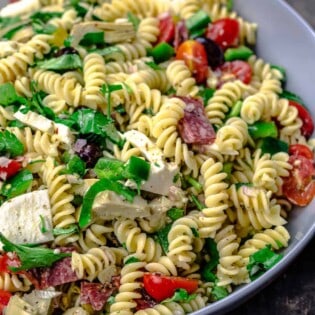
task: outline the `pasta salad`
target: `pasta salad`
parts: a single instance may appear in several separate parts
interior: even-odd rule
[[[23,0],[8,4],[0,13],[0,314],[11,315],[92,314],[129,315],[188,314],[226,297],[238,286],[255,280],[281,260],[281,250],[289,245],[290,235],[286,228],[292,206],[307,206],[315,196],[313,120],[301,97],[286,89],[286,72],[282,66],[271,64],[256,55],[255,48],[258,25],[245,20],[234,11],[232,0],[111,0]]]

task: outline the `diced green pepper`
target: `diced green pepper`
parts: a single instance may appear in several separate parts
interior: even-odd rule
[[[273,122],[258,121],[251,125],[248,125],[248,130],[251,137],[255,140],[257,139],[269,137],[276,138],[278,134],[278,130],[276,124]]]
[[[229,48],[225,51],[224,55],[225,61],[244,60],[249,60],[247,59],[255,53],[249,48],[245,46],[240,46],[236,48]]]
[[[273,155],[280,152],[284,152],[288,153],[289,149],[289,147],[288,143],[285,142],[271,137],[267,137],[262,139],[258,142],[258,147],[261,148],[263,154],[268,153],[272,155]]]
[[[277,65],[271,65],[271,68],[274,69],[278,70],[282,75],[282,76],[281,80],[284,85],[285,81],[286,83],[287,77],[285,68]]]
[[[242,101],[237,101],[232,107],[230,111],[226,117],[226,119],[228,119],[234,117],[239,117],[240,115],[243,103]]]
[[[168,60],[173,56],[175,55],[175,50],[172,46],[165,42],[161,42],[152,49],[148,51],[148,55],[153,57],[153,58],[156,63],[160,63]]]
[[[189,32],[190,33],[194,33],[199,30],[204,29],[210,22],[211,24],[211,20],[208,14],[203,10],[201,10],[199,11],[186,20],[186,26]]]

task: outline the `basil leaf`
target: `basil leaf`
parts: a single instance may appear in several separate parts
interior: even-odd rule
[[[42,69],[57,71],[75,70],[79,68],[82,68],[83,64],[81,59],[79,55],[75,54],[65,54],[65,55],[47,60],[41,61],[37,63],[37,66]]]
[[[96,45],[104,44],[104,32],[102,31],[98,31],[100,32],[92,32],[84,34],[82,38],[79,43],[79,45],[85,46],[89,46]]]
[[[0,240],[3,244],[3,250],[6,252],[15,252],[18,256],[21,263],[21,267],[9,267],[9,269],[15,272],[23,270],[28,270],[33,268],[44,267],[49,267],[57,261],[67,257],[71,257],[71,253],[56,253],[55,250],[42,247],[33,247],[33,248],[23,245],[14,244],[4,237],[4,236],[0,231]]]
[[[85,175],[86,168],[86,164],[79,156],[75,155],[73,155],[69,160],[67,163],[66,168],[66,172],[64,173],[71,174],[76,174],[82,177]]]
[[[176,207],[169,209],[167,212],[167,216],[173,220],[174,221],[184,216],[185,212],[185,210],[183,209],[177,208]]]
[[[0,132],[0,154],[9,154],[10,157],[15,157],[21,155],[23,155],[24,151],[24,146],[13,133],[8,132],[10,131],[4,130],[6,131]]]
[[[26,103],[26,99],[22,97],[21,97],[17,94],[15,89],[12,83],[7,83],[0,85],[0,105],[5,106],[11,105],[14,104],[24,104]]]
[[[250,256],[249,263],[247,266],[247,270],[249,271],[249,276],[251,280],[252,281],[256,279],[279,262],[283,257],[283,255],[275,253],[271,250],[271,246],[269,243],[266,247],[256,252]]]
[[[118,182],[111,181],[105,178],[100,180],[91,186],[84,196],[82,207],[79,219],[79,224],[80,228],[84,228],[90,223],[92,216],[91,212],[94,201],[96,197],[99,193],[107,190],[112,191],[121,196],[125,198],[127,201],[132,202],[136,194],[134,191],[126,187]]]
[[[166,225],[163,228],[158,231],[157,232],[155,236],[156,236],[156,239],[161,246],[165,254],[167,254],[169,246],[168,237],[169,232],[171,229],[172,225],[171,223]]]
[[[9,199],[15,197],[24,193],[29,189],[31,185],[33,180],[33,177],[32,173],[28,170],[26,169],[21,171],[17,174],[7,181],[5,183],[2,188],[1,193],[1,194]]]
[[[211,271],[215,269],[219,263],[219,257],[220,259],[219,253],[216,242],[211,238],[206,238],[205,241],[205,248],[210,257],[210,262],[208,262],[207,267],[209,271]]]
[[[196,298],[197,295],[195,294],[188,294],[187,290],[180,288],[176,290],[171,298],[166,299],[161,302],[163,305],[163,303],[176,302],[188,303],[189,302]]]

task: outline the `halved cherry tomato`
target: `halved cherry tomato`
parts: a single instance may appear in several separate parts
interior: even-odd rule
[[[210,24],[209,25],[206,32],[206,37],[216,42],[224,50],[230,47],[234,47],[238,45],[240,28],[239,25],[238,21],[236,19],[228,18],[222,18]]]
[[[314,155],[312,151],[310,150],[308,146],[301,144],[294,144],[289,146],[289,154],[295,156],[304,156],[304,157],[313,161],[314,159]]]
[[[2,314],[2,312],[5,306],[7,306],[12,295],[13,294],[9,292],[4,290],[0,289],[0,314]]]
[[[289,163],[294,167],[290,171],[290,176],[283,178],[283,193],[288,200],[294,204],[300,206],[305,206],[310,203],[313,199],[315,195],[315,183],[312,177],[314,173],[314,168],[313,164],[311,160],[301,155],[291,155],[289,159]]]
[[[172,297],[176,290],[181,288],[186,290],[191,295],[198,287],[198,281],[194,279],[184,278],[180,277],[166,276],[154,273],[145,273],[143,280],[145,289],[147,293],[157,301],[161,301],[166,299]]]
[[[5,180],[6,180],[18,173],[18,172],[21,168],[21,164],[17,161],[15,160],[11,160],[4,157],[3,157],[1,158],[0,159],[1,163],[0,168],[0,179]]]
[[[301,128],[302,135],[303,135],[307,138],[309,138],[312,134],[314,130],[314,123],[312,118],[310,114],[307,109],[297,102],[290,100],[289,101],[289,105],[294,107],[297,108],[299,118],[302,120],[303,124]]]
[[[7,253],[4,253],[4,254],[0,256],[0,272],[11,273],[11,271],[9,267],[18,267],[20,266],[20,262],[19,258],[15,255],[11,255],[10,258]]]
[[[203,83],[207,78],[209,72],[207,56],[206,50],[202,44],[194,40],[187,40],[180,45],[177,50],[176,54],[176,58],[179,59],[184,60],[187,66],[193,74],[198,84]]]
[[[218,67],[221,72],[221,78],[223,82],[233,80],[240,80],[244,82],[245,84],[249,84],[251,80],[252,76],[252,70],[250,66],[247,62],[239,60],[229,62],[225,62],[222,66]]]
[[[172,43],[173,39],[174,41],[175,33],[175,23],[173,18],[169,13],[165,13],[159,17],[159,27],[160,33],[158,38],[157,43],[163,42]]]

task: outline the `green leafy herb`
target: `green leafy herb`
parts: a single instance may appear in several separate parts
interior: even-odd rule
[[[14,104],[24,104],[26,103],[26,99],[22,97],[21,97],[17,94],[15,89],[12,83],[6,83],[0,85],[0,105],[5,106],[11,105]]]
[[[202,97],[203,99],[204,106],[207,106],[207,104],[210,98],[212,98],[214,94],[215,90],[216,89],[206,88],[201,87],[198,95]]]
[[[138,183],[148,180],[148,179],[150,172],[150,163],[140,158],[135,156],[131,156],[125,166],[125,170],[129,179],[131,179]]]
[[[25,126],[23,123],[18,120],[11,120],[10,122],[9,120],[8,126],[11,127],[24,128]]]
[[[77,225],[73,224],[71,225],[70,225],[66,228],[54,228],[53,230],[53,234],[54,236],[65,235],[76,233],[76,234],[79,233],[79,229]]]
[[[82,207],[79,219],[79,224],[80,228],[84,228],[91,222],[92,214],[91,212],[94,201],[96,197],[100,192],[108,190],[113,192],[124,197],[127,201],[132,202],[136,194],[134,191],[117,182],[112,181],[104,178],[93,184],[89,189],[84,196]]]
[[[243,102],[241,101],[237,101],[232,107],[228,114],[227,113],[226,120],[228,120],[229,118],[236,117],[240,117],[241,109],[243,105]]]
[[[161,302],[162,304],[165,303],[175,302],[188,303],[196,298],[197,295],[195,294],[190,294],[184,289],[181,288],[176,290],[171,298],[166,299]]]
[[[249,263],[247,266],[247,270],[248,270],[251,281],[255,280],[279,262],[283,257],[283,255],[275,253],[271,250],[271,246],[269,243],[266,247],[256,252],[250,256]]]
[[[132,13],[130,12],[128,12],[127,15],[128,20],[131,24],[132,22],[133,28],[134,26],[135,31],[137,31],[140,23],[140,19]]]
[[[288,153],[289,147],[288,143],[281,140],[270,137],[268,137],[261,139],[258,143],[258,147],[261,148],[263,154],[268,153],[272,155],[273,155],[279,152],[284,152]]]
[[[183,209],[178,208],[174,207],[170,209],[167,212],[167,216],[173,220],[174,221],[184,216],[185,212],[185,210]]]
[[[0,240],[3,244],[3,250],[6,252],[15,252],[19,258],[21,263],[21,267],[9,267],[11,271],[17,272],[23,270],[28,270],[33,268],[44,267],[48,267],[55,263],[55,262],[67,257],[71,257],[71,253],[56,253],[56,250],[40,247],[36,247],[32,248],[24,245],[15,244],[11,242],[0,232]]]
[[[107,301],[108,304],[111,305],[115,303],[115,297],[114,296],[110,296]]]
[[[100,158],[97,162],[94,168],[94,171],[98,178],[102,179],[105,178],[113,180],[120,180],[124,178],[124,164],[122,161],[115,159],[109,158],[103,157],[105,158]]]
[[[225,179],[229,180],[231,176],[233,168],[233,163],[231,162],[225,162],[223,165],[222,173],[223,172],[225,172],[227,174],[227,178]]]
[[[140,261],[137,257],[132,256],[128,258],[127,258],[125,262],[124,261],[124,265],[126,265],[132,263],[140,262]]]
[[[199,233],[197,229],[192,227],[191,226],[191,230],[193,234],[196,238],[199,238]]]
[[[109,117],[111,113],[111,93],[115,91],[122,90],[123,88],[122,84],[105,84],[101,87],[101,91],[107,99],[107,113]]]
[[[214,286],[214,287],[211,292],[213,301],[217,301],[222,299],[228,296],[229,293],[228,292],[226,288],[224,287],[218,286]]]
[[[120,114],[126,114],[126,110],[122,104],[119,105],[115,107],[115,112],[119,113]]]
[[[197,193],[201,193],[203,189],[202,184],[197,181],[197,180],[190,176],[185,176],[184,179],[189,185],[195,189]]]
[[[105,61],[107,62],[119,60],[122,60],[124,57],[122,50],[118,47],[114,46],[109,46],[111,47],[107,47],[100,49],[93,49],[89,51],[92,52],[93,52],[98,54],[104,57]]]
[[[41,214],[40,217],[40,224],[41,222],[40,227],[41,233],[43,233],[43,234],[47,232],[48,232],[45,222],[45,220],[43,216]]]
[[[213,271],[217,266],[218,265],[220,256],[219,255],[219,251],[218,251],[216,242],[211,238],[206,238],[205,243],[205,248],[210,257],[210,262],[208,262],[207,267],[210,271]]]
[[[67,47],[71,47],[72,45],[72,44],[74,37],[71,35],[69,35],[64,41],[64,46]]]
[[[162,68],[157,64],[153,61],[149,61],[145,62],[145,64],[154,70],[161,70]]]
[[[79,43],[80,45],[84,46],[88,46],[104,44],[104,32],[102,31],[98,31],[100,32],[92,32],[84,34],[82,38]]]
[[[201,275],[202,279],[206,281],[207,282],[214,282],[218,279],[217,278],[214,272],[212,272],[213,268],[212,267],[212,262],[209,262],[204,265],[201,270]]]
[[[7,154],[11,157],[21,156],[24,152],[24,146],[14,134],[6,130],[5,130],[1,132],[0,133],[0,154],[4,155]]]
[[[39,20],[43,22],[44,23],[46,23],[53,18],[61,17],[62,16],[62,12],[44,11],[37,11],[31,15],[30,18],[33,20]]]
[[[289,100],[291,100],[297,102],[303,106],[305,107],[304,101],[303,101],[301,97],[296,94],[293,93],[287,90],[285,90],[278,96],[281,98],[285,98]]]
[[[283,248],[284,246],[279,240],[275,240],[276,244],[278,245],[279,249]]]
[[[66,165],[66,173],[69,174],[76,174],[82,177],[85,175],[86,168],[86,164],[79,156],[75,155],[73,155],[69,160]]]
[[[205,207],[205,205],[201,202],[199,200],[197,196],[193,195],[191,195],[190,198],[190,200],[194,203],[198,210],[200,210],[200,211],[204,209]]]
[[[34,33],[39,34],[47,34],[49,35],[54,33],[57,29],[57,27],[51,24],[49,24],[45,23],[40,20],[34,20],[32,24],[32,26]]]
[[[168,224],[166,225],[156,233],[156,238],[159,243],[161,246],[165,254],[167,254],[169,246],[168,237],[169,231],[171,230],[172,224]]]
[[[66,54],[59,57],[53,58],[46,60],[38,62],[37,61],[37,66],[42,69],[57,71],[62,71],[75,70],[83,67],[82,61],[79,55],[75,54]]]
[[[88,11],[84,6],[80,5],[80,0],[71,0],[70,2],[70,6],[68,7],[73,8],[76,10],[79,17],[85,17],[85,15],[86,15]]]
[[[25,169],[24,169],[11,178],[7,181],[6,181],[1,190],[1,194],[9,199],[15,197],[24,193],[29,189],[31,185],[33,180],[33,176],[31,172],[29,170]]]

